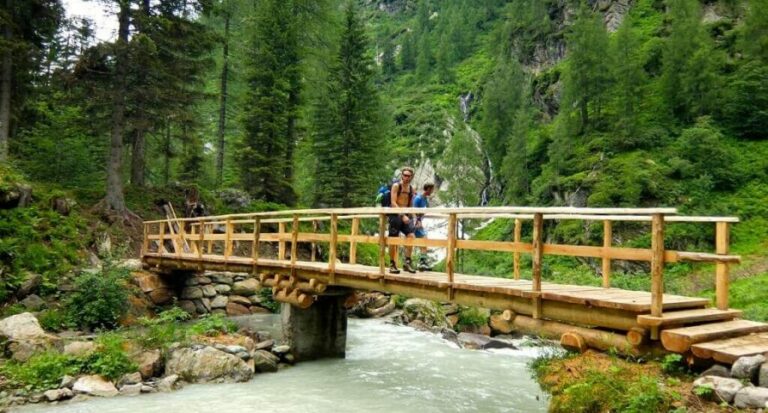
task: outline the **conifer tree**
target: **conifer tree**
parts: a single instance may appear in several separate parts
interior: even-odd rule
[[[413,70],[416,66],[416,58],[417,52],[415,42],[415,33],[406,33],[403,37],[402,45],[400,55],[400,66],[402,70]]]
[[[248,58],[250,69],[247,79],[248,90],[245,99],[243,121],[244,135],[237,155],[242,185],[250,193],[257,198],[273,202],[292,203],[296,199],[289,178],[285,172],[289,141],[291,120],[295,118],[297,109],[295,85],[298,75],[296,34],[297,28],[293,15],[292,1],[270,0],[263,3],[259,9],[250,52]]]
[[[374,74],[371,66],[373,62],[367,51],[368,45],[363,23],[351,0],[345,8],[339,51],[330,72],[326,91],[315,105],[315,132],[313,138],[313,150],[317,161],[315,179],[315,204],[322,206],[346,207],[366,205],[382,168],[385,153],[380,102],[373,82]]]
[[[644,95],[644,88],[647,82],[647,77],[643,68],[643,62],[640,49],[641,45],[640,32],[634,27],[632,17],[628,16],[617,31],[611,47],[613,74],[615,80],[614,91],[617,136],[621,142],[633,141],[638,132],[639,122],[639,115]]]
[[[609,63],[605,57],[605,53],[609,45],[608,35],[603,26],[601,18],[589,10],[586,5],[582,3],[575,22],[567,36],[568,61],[564,76],[565,80],[564,87],[563,108],[577,108],[579,119],[578,131],[582,132],[590,125],[590,108],[598,115],[610,82],[610,70]]]

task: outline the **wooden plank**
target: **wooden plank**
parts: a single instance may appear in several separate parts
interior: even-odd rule
[[[312,241],[310,249],[311,253],[310,261],[314,262],[315,260],[316,262],[317,249],[317,245],[314,241],[313,243]],[[318,226],[317,220],[313,220],[311,221],[312,229],[313,233],[317,232]]]
[[[664,313],[662,317],[655,317],[648,314],[637,316],[638,324],[642,326],[657,326],[678,325],[698,323],[710,321],[722,321],[731,320],[742,316],[742,311],[733,309],[722,310],[713,308],[706,308],[704,309],[684,310]]]
[[[142,256],[149,251],[149,240],[148,236],[149,230],[149,225],[151,224],[143,224],[143,238],[141,250],[141,254]]]
[[[673,329],[666,329],[661,332],[661,341],[664,348],[670,351],[681,353],[688,351],[693,344],[745,335],[752,333],[768,331],[768,324],[746,320],[734,320]]]
[[[518,243],[506,241],[494,241],[472,240],[457,240],[456,247],[460,249],[505,252],[517,252],[530,253],[533,249],[532,245],[527,243]]]
[[[602,259],[602,285],[605,289],[610,287],[611,268],[611,258],[607,255],[607,250],[611,248],[612,240],[612,222],[609,220],[603,220],[603,228],[604,232],[603,237],[603,247],[605,250]]]
[[[691,346],[691,351],[695,357],[706,359],[713,359],[719,362],[727,364],[733,364],[739,357],[751,356],[759,354],[768,355],[768,333],[757,333],[743,336],[700,343],[695,344]]]
[[[520,252],[513,252],[513,271],[514,279],[519,280],[520,278]],[[522,224],[520,219],[515,219],[514,224],[514,244],[521,244],[521,238]]]
[[[160,224],[159,231],[159,242],[158,253],[163,255],[166,251],[165,250],[164,242],[165,228],[167,223],[164,221]]]
[[[356,217],[352,221],[350,243],[350,247],[349,260],[350,264],[355,264],[357,259],[357,242],[354,237],[358,235],[360,219]]]
[[[232,254],[233,245],[232,240],[232,235],[234,230],[232,222],[228,220],[225,225],[226,230],[225,237],[225,243],[224,256],[225,260],[229,258]]]
[[[651,292],[652,296],[651,315],[657,317],[661,317],[663,309],[663,281],[664,259],[664,216],[661,214],[654,214],[652,222],[651,247],[652,252],[651,267]],[[656,339],[654,330],[651,339]]]
[[[291,264],[294,265],[296,264],[298,252],[298,244],[299,222],[299,215],[294,215],[292,224],[291,233]]]
[[[252,250],[253,270],[254,274],[258,273],[258,263],[259,259],[260,251],[259,252],[260,244],[261,224],[260,217],[254,217],[253,244]]]
[[[533,221],[533,235],[532,244],[533,248],[532,257],[532,289],[533,295],[532,299],[533,313],[532,315],[535,320],[541,318],[541,298],[540,294],[541,288],[541,273],[543,253],[543,215],[540,213],[535,213]]]
[[[724,310],[728,308],[729,282],[729,266],[727,263],[719,262],[715,264],[716,268],[716,305],[718,309]],[[729,253],[729,224],[726,222],[716,222],[716,253],[726,255]]]

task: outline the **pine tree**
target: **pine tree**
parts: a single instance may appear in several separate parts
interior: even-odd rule
[[[564,92],[562,108],[577,108],[579,113],[579,131],[584,132],[590,123],[590,110],[598,116],[611,80],[609,76],[610,70],[609,63],[605,57],[605,53],[609,45],[609,40],[601,19],[582,3],[576,19],[567,36],[568,60],[565,72]]]
[[[243,121],[244,135],[237,155],[242,185],[250,193],[257,198],[273,202],[292,203],[296,198],[285,170],[286,156],[289,150],[290,121],[296,117],[294,81],[298,78],[296,33],[297,29],[293,16],[292,1],[270,0],[260,6],[249,57],[250,70],[247,78],[248,90],[245,99]]]
[[[415,42],[415,35],[412,33],[408,33],[403,36],[401,51],[400,54],[400,66],[402,70],[413,70],[416,66],[416,58],[417,52]]]
[[[317,161],[315,179],[315,204],[322,206],[346,207],[366,205],[370,200],[371,191],[376,185],[383,163],[382,157],[385,153],[380,102],[373,83],[374,75],[371,65],[373,61],[367,52],[368,45],[362,20],[357,14],[354,4],[351,0],[345,8],[339,51],[329,75],[327,90],[315,104],[315,133],[313,137],[313,150]]]
[[[648,81],[643,66],[643,61],[640,48],[642,43],[640,32],[633,25],[632,17],[628,16],[617,31],[611,47],[613,74],[615,80],[614,91],[617,137],[620,142],[634,141],[639,129],[639,116],[644,95],[644,89]]]
[[[483,158],[479,142],[466,126],[461,123],[451,137],[437,170],[438,175],[444,178],[448,183],[448,189],[441,196],[449,205],[460,206],[475,206],[480,204],[480,197],[485,179],[483,172]]]

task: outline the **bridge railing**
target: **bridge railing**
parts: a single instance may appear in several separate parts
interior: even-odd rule
[[[333,284],[338,256],[338,243],[349,243],[348,264],[357,264],[357,246],[364,243],[378,245],[378,271],[383,276],[386,270],[386,248],[399,246],[445,248],[445,271],[451,297],[454,280],[457,250],[498,251],[512,254],[514,279],[520,279],[520,254],[531,254],[533,317],[540,318],[542,259],[546,255],[596,258],[602,260],[602,286],[609,289],[612,260],[642,261],[651,263],[651,315],[661,317],[663,304],[663,272],[665,263],[684,262],[706,262],[715,264],[716,306],[720,309],[728,309],[728,290],[729,264],[741,262],[739,256],[729,254],[729,226],[739,220],[734,217],[677,216],[673,208],[573,208],[499,207],[477,208],[369,208],[293,210],[169,220],[148,221],[144,223],[143,255],[185,259],[228,261],[246,259],[258,266],[261,243],[278,243],[277,260],[288,261],[294,266],[298,261],[298,243],[312,244],[311,262],[316,260],[316,243],[328,243],[327,269]],[[603,246],[545,243],[542,226],[546,220],[568,220],[597,221],[603,223]],[[715,225],[715,252],[698,252],[667,250],[664,244],[665,226],[669,223],[698,223]],[[417,214],[447,221],[447,235],[444,239],[387,237],[387,216],[391,214]],[[513,241],[463,240],[456,235],[459,219],[492,219],[515,219]],[[613,226],[615,222],[650,222],[651,248],[622,247],[613,245]],[[376,236],[360,233],[362,220],[376,220]],[[530,220],[533,228],[531,242],[522,241],[522,224]],[[349,234],[339,232],[339,221],[351,221]],[[327,233],[317,233],[320,221],[329,222]],[[311,223],[312,232],[301,232],[301,223]],[[250,244],[250,249],[237,247]],[[290,259],[286,257],[290,245]]]

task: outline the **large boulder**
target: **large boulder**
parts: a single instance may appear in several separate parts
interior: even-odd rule
[[[768,387],[768,362],[762,364],[759,371],[758,384],[759,386],[764,387]]]
[[[744,384],[737,379],[717,376],[707,376],[698,378],[694,381],[693,386],[694,391],[699,388],[708,388],[712,390],[720,401],[731,403],[738,392],[744,388]]]
[[[36,291],[42,283],[43,279],[42,275],[34,273],[28,271],[24,273],[24,279],[21,283],[16,293],[17,298],[21,299]]]
[[[64,354],[73,356],[77,357],[86,355],[91,353],[95,351],[96,347],[95,343],[91,341],[75,341],[69,343],[65,345],[63,350]]]
[[[757,377],[760,367],[767,359],[762,355],[758,354],[753,356],[743,357],[738,358],[734,363],[731,369],[731,377],[739,379],[744,379],[757,382]]]
[[[35,294],[30,294],[20,302],[27,310],[32,312],[41,310],[46,304],[42,298]]]
[[[226,306],[226,311],[229,316],[247,315],[251,315],[249,308],[242,305],[230,302]]]
[[[734,399],[734,407],[741,409],[748,408],[763,409],[768,408],[768,388],[762,387],[743,387],[736,395]]]
[[[231,381],[240,382],[249,380],[253,375],[253,370],[240,358],[209,346],[196,349],[190,348],[181,348],[172,352],[166,364],[165,372],[167,376],[175,374],[189,382]]]
[[[244,280],[236,282],[232,285],[231,294],[235,295],[246,296],[250,296],[255,294],[261,289],[261,285],[257,279],[249,278]]]
[[[97,375],[87,375],[79,378],[73,385],[73,391],[76,393],[88,394],[89,395],[101,397],[112,397],[118,395],[119,393],[114,384],[101,376]]]
[[[4,319],[0,320],[0,337],[10,340],[18,340],[33,339],[48,336],[41,327],[38,321],[34,315],[28,312],[23,313],[11,316]]]
[[[511,349],[516,349],[516,346],[509,341],[491,338],[486,335],[462,332],[458,334],[457,338],[460,345],[465,348],[472,349],[482,349],[486,350],[491,349],[500,349],[504,348]]]
[[[275,355],[267,351],[263,350],[256,350],[253,355],[253,359],[255,366],[255,370],[258,372],[276,372],[278,369],[279,358]]]
[[[417,298],[412,298],[407,300],[406,300],[403,306],[403,315],[407,317],[409,322],[414,320],[418,320],[423,322],[429,326],[444,327],[448,327],[449,324],[443,312],[442,306],[438,302]]]
[[[161,352],[158,350],[150,350],[140,353],[134,360],[138,366],[138,370],[142,378],[146,380],[152,377],[156,377],[160,375],[163,369],[163,362]]]

